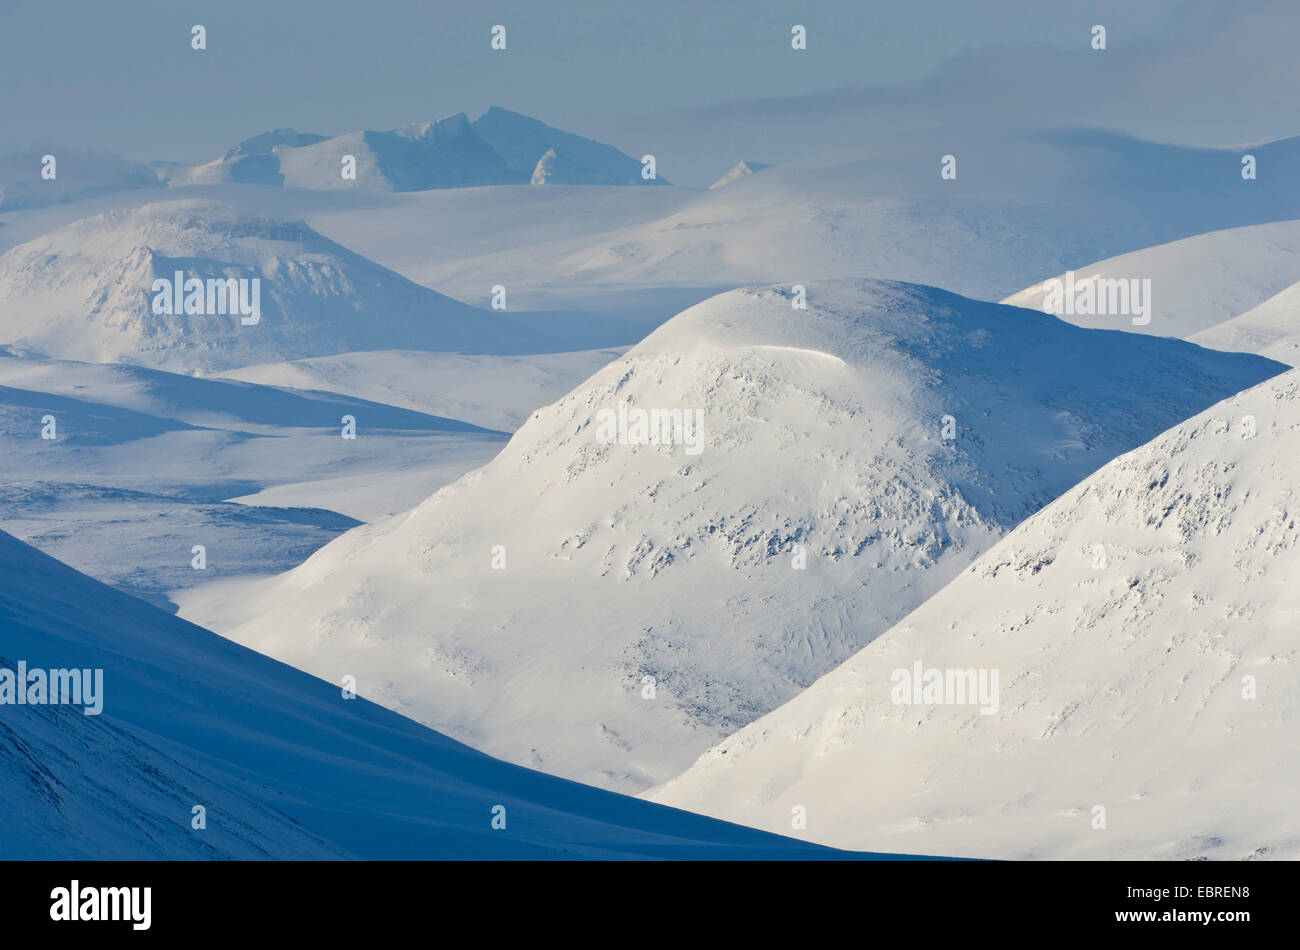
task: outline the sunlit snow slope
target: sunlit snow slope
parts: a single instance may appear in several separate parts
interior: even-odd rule
[[[789,829],[792,806],[807,808],[807,838],[824,843],[989,857],[1233,859],[1300,856],[1300,816],[1293,804],[1300,777],[1300,704],[1296,628],[1300,612],[1300,371],[1292,371],[1224,401],[1106,466],[1021,526],[895,628],[790,702],[710,750],[687,773],[650,795],[655,800],[770,829]],[[895,704],[891,676],[920,660],[926,668],[999,670],[1000,696],[997,714],[985,715],[975,705]]]

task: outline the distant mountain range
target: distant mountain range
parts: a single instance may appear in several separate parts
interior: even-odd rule
[[[154,187],[245,183],[322,190],[350,188],[399,192],[492,185],[668,185],[666,178],[643,179],[641,161],[608,145],[560,130],[527,116],[496,106],[472,121],[464,112],[387,131],[355,131],[331,137],[284,128],[263,132],[241,141],[214,161],[197,165],[170,162],[132,163],[108,156],[74,153],[58,170],[58,178],[47,181],[39,178],[39,154],[27,165],[10,159],[0,162],[0,213],[52,205],[114,191]],[[343,159],[350,154],[355,160],[355,178],[343,178]]]
[[[613,147],[556,129],[532,118],[494,106],[472,122],[464,112],[390,131],[359,131],[328,137],[281,128],[246,139],[213,163],[162,171],[170,184],[204,184],[230,181],[315,189],[366,188],[393,192],[508,184],[573,184],[606,185],[666,184],[664,179],[643,180],[641,162]],[[345,156],[355,159],[355,179],[343,177]]]

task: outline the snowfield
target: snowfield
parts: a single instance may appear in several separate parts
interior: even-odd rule
[[[1294,805],[1300,778],[1300,680],[1296,674],[1300,560],[1300,371],[1292,371],[1226,400],[1107,465],[1012,532],[944,589],[886,634],[790,702],[712,748],[688,772],[649,794],[650,799],[763,828],[789,831],[792,807],[807,809],[807,839],[836,846],[1002,858],[1239,859],[1300,857],[1300,815]],[[919,661],[927,668],[1000,671],[998,712],[986,716],[977,706],[895,703],[893,675]]]
[[[345,396],[188,376],[135,366],[27,358],[0,346],[0,528],[106,583],[168,607],[167,591],[217,577],[278,573],[302,562],[313,550],[355,524],[409,508],[443,485],[492,459],[508,437],[452,419]],[[192,568],[193,546],[207,549],[204,569]],[[357,438],[342,439],[344,416],[355,420]]]
[[[344,394],[503,431],[516,430],[536,409],[563,396],[582,381],[621,355],[621,349],[607,349],[562,353],[510,356],[409,351],[377,351],[345,354],[246,367],[222,373],[221,377],[266,385]]]
[[[511,761],[610,788],[639,790],[673,777],[717,740],[791,698],[924,602],[1015,525],[1105,463],[1220,399],[1285,369],[1259,357],[1210,352],[1183,342],[1077,328],[1039,313],[969,300],[933,288],[864,280],[811,284],[805,310],[794,309],[790,287],[751,288],[723,294],[681,314],[559,401],[536,412],[491,463],[444,488],[409,512],[350,531],[280,578],[209,585],[175,594],[183,616],[330,681],[353,674],[366,697]],[[632,409],[703,413],[702,438],[651,444],[603,441],[602,422]]]

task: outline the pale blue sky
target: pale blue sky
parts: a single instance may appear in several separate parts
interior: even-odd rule
[[[1300,131],[1287,123],[1297,87],[1295,57],[1282,40],[1282,24],[1258,18],[1235,40],[1245,8],[1273,7],[1270,15],[1300,25],[1287,4],[1223,3],[1216,0],[883,0],[879,2],[756,0],[487,0],[419,3],[394,0],[123,0],[119,2],[4,0],[0,10],[0,149],[46,142],[116,152],[133,159],[208,160],[256,131],[283,126],[329,134],[364,128],[380,129],[498,104],[636,153],[657,150],[676,159],[679,180],[707,178],[734,159],[782,160],[856,136],[855,115],[923,117],[957,100],[962,118],[998,123],[1022,113],[1066,125],[1073,119],[1183,141],[1262,138]],[[1082,60],[1092,23],[1108,24],[1110,60]],[[1203,79],[1206,109],[1190,107],[1179,83]],[[792,119],[809,141],[775,140],[772,126]],[[809,49],[797,54],[788,45],[791,24],[807,25]],[[489,30],[495,22],[508,26],[508,50],[489,49]],[[190,26],[207,26],[208,50],[190,50]],[[1242,84],[1257,80],[1266,88],[1243,103]]]

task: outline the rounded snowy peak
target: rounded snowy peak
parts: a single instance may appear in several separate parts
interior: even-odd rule
[[[188,200],[150,204],[134,210],[109,212],[69,224],[0,255],[0,340],[52,357],[93,361],[122,361],[181,371],[209,371],[259,363],[361,350],[407,348],[466,350],[495,342],[495,327],[472,308],[420,286],[323,237],[301,221],[283,221],[242,213],[218,201]]]

